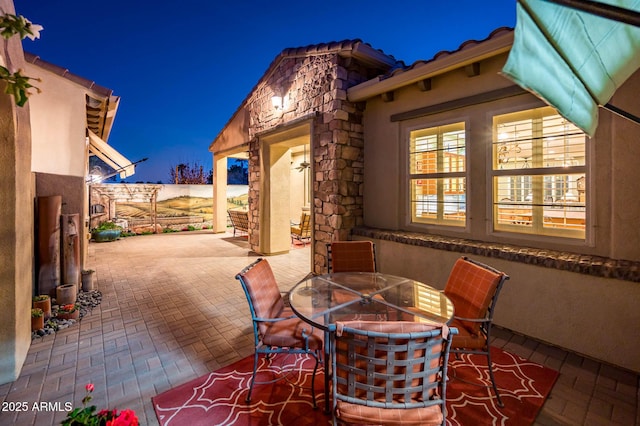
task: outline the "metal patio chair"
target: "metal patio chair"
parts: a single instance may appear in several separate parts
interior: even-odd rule
[[[267,260],[260,258],[242,270],[236,277],[241,283],[249,304],[253,325],[255,349],[253,371],[250,388],[245,402],[250,402],[252,390],[255,383],[259,355],[263,354],[268,357],[272,354],[284,353],[289,354],[308,354],[314,357],[315,361],[311,384],[311,389],[314,409],[316,407],[315,388],[315,378],[319,363],[322,359],[323,339],[322,330],[315,329],[310,325],[298,318],[285,304],[276,282],[274,274]],[[275,379],[271,381],[259,383],[271,383],[280,379]]]
[[[458,331],[445,325],[436,325],[407,321],[348,321],[336,323],[336,331],[332,335],[333,406],[334,424],[342,423],[351,424],[402,425],[424,426],[429,425],[446,425],[446,390],[448,357],[452,336]]]
[[[458,334],[454,336],[451,348],[451,354],[478,354],[486,356],[491,384],[500,407],[504,406],[499,394],[492,367],[490,348],[491,329],[497,300],[504,283],[510,277],[504,273],[483,263],[472,260],[466,257],[462,257],[457,260],[452,269],[444,290],[445,295],[451,300],[454,306],[454,317],[449,325],[458,329]]]

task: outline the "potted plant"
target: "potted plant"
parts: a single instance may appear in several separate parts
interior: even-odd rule
[[[97,242],[107,242],[116,240],[121,236],[122,228],[114,223],[115,222],[106,221],[101,223],[98,227],[92,229],[91,235],[93,240]]]
[[[44,328],[44,313],[42,309],[38,308],[32,308],[31,311],[31,330],[33,331],[37,331]]]
[[[82,285],[82,290],[86,292],[95,290],[96,289],[95,282],[95,270],[89,269],[87,270],[82,270],[81,273],[82,279],[81,277]]]
[[[64,284],[56,287],[56,300],[59,305],[65,305],[75,303],[77,299],[78,290],[76,284]]]
[[[77,304],[71,303],[73,304],[61,305],[58,310],[56,316],[59,319],[78,319],[80,314],[79,308]]]
[[[48,320],[51,316],[51,298],[47,295],[38,295],[33,298],[33,308],[38,308],[42,310],[44,316],[44,320]]]

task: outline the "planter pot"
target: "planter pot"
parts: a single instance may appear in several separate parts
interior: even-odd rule
[[[58,311],[57,315],[56,315],[58,319],[66,319],[64,320],[73,319],[74,319],[78,320],[80,311],[77,308],[75,311],[71,312],[72,313],[66,312]]]
[[[44,316],[39,316],[41,317],[31,317],[31,330],[33,331],[37,331],[44,328]]]
[[[95,277],[95,271],[83,271],[82,274],[82,290],[86,292],[96,290]]]
[[[43,315],[44,320],[48,320],[51,316],[51,300],[52,299],[48,298],[46,300],[36,301],[33,302],[33,308],[39,308],[43,310],[44,316]]]
[[[121,233],[121,229],[109,229],[111,230],[92,231],[92,239],[96,242],[104,242],[115,241],[120,237]]]
[[[56,290],[56,302],[60,305],[72,304],[76,302],[77,298],[77,284],[65,284],[57,287]]]

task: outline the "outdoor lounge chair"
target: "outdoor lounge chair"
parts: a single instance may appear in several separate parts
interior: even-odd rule
[[[440,326],[408,321],[391,322],[363,321],[349,321],[336,323],[336,332],[332,334],[333,407],[334,425],[339,421],[345,423],[387,425],[412,425],[417,426],[446,425],[446,395],[447,365],[451,339],[457,331],[445,325]]]
[[[253,325],[255,349],[253,372],[250,386],[246,401],[250,402],[252,390],[255,383],[259,354],[267,356],[278,353],[297,354],[309,354],[315,358],[315,364],[311,384],[311,389],[314,409],[316,405],[314,382],[323,347],[323,332],[302,321],[285,304],[276,282],[273,272],[267,260],[260,258],[242,270],[236,277],[241,283],[249,304]],[[271,383],[280,379],[278,378],[265,383]]]
[[[233,227],[233,234],[235,238],[237,231],[241,232],[248,233],[248,212],[243,210],[228,210],[228,215],[230,220]]]
[[[310,240],[311,234],[311,228],[310,221],[311,223],[311,218],[310,214],[306,212],[302,212],[299,224],[291,224],[291,233],[292,245],[295,239],[302,242],[305,247],[307,242]]]
[[[453,302],[455,315],[450,325],[458,329],[458,334],[454,336],[451,348],[451,354],[478,354],[486,356],[490,378],[499,406],[504,407],[498,391],[492,367],[490,348],[491,331],[496,304],[503,285],[509,276],[485,264],[462,257],[457,260],[453,267],[444,290],[445,295]]]

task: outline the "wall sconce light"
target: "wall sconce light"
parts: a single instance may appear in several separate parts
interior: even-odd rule
[[[102,170],[100,166],[94,166],[90,171],[86,183],[90,184],[94,184],[99,183],[103,180],[103,174]]]
[[[272,101],[272,106],[277,110],[279,110],[283,108],[283,97],[277,93],[273,95],[271,99]]]

